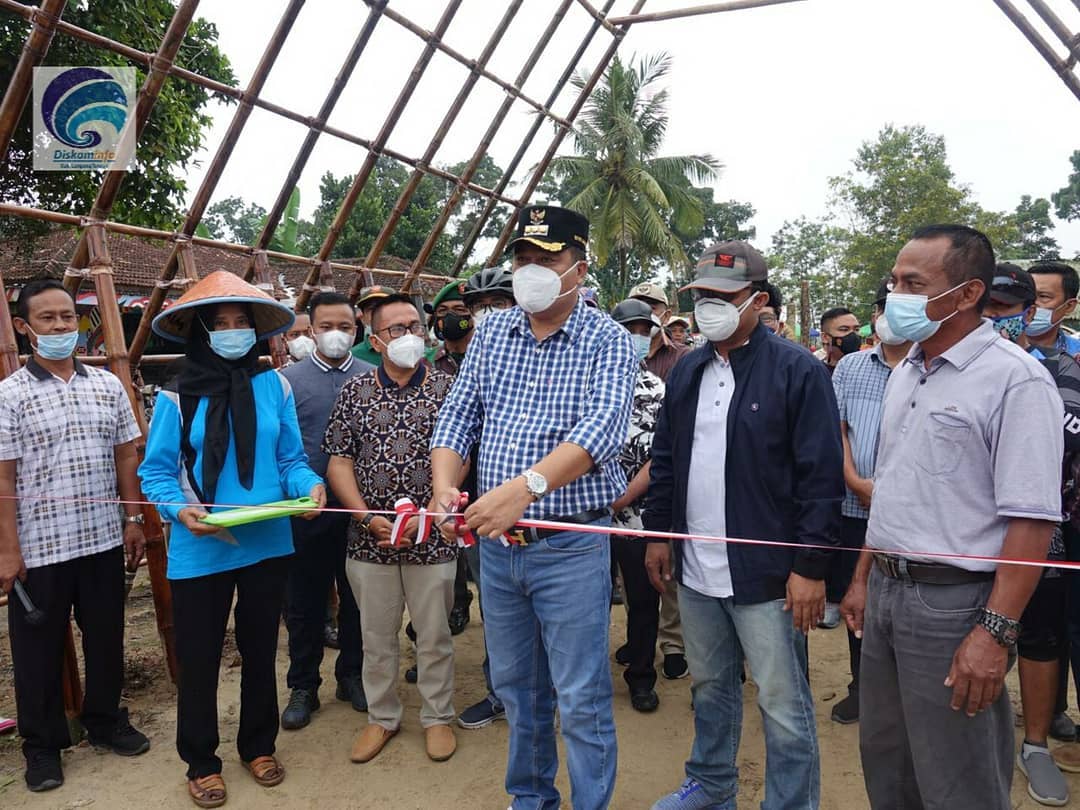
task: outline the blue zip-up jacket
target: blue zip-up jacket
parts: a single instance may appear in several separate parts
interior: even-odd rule
[[[842,447],[838,409],[825,365],[802,347],[777,336],[759,324],[747,344],[729,353],[735,387],[728,414],[726,469],[716,473],[724,475],[727,533],[730,537],[837,546],[844,488]],[[714,354],[708,343],[683,357],[670,374],[653,441],[651,476],[643,520],[646,530],[685,533],[687,488],[699,391],[703,370]],[[731,543],[727,546],[735,603],[752,604],[785,597],[787,578],[792,571],[812,579],[823,579],[835,553]],[[675,541],[675,576],[682,581],[682,541]]]

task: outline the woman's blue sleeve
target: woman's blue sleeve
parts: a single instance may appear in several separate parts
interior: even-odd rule
[[[159,392],[149,430],[144,459],[138,469],[144,495],[155,504],[163,519],[177,523],[177,515],[188,499],[181,488],[179,478],[181,473],[180,446],[181,427],[179,410],[173,400],[163,392]]]

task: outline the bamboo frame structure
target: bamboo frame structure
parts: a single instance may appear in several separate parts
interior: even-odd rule
[[[0,155],[6,155],[14,129],[31,94],[33,68],[39,65],[49,49],[59,19],[64,10],[67,0],[44,0],[40,9],[30,17],[32,27],[14,71],[0,108]]]
[[[1080,99],[1080,77],[1075,70],[1080,58],[1080,34],[1074,34],[1070,32],[1059,17],[1041,0],[1027,0],[1030,6],[1060,41],[1068,55],[1063,60],[1051,45],[1027,18],[1008,0],[992,0],[996,4],[1044,59],[1079,101]],[[1074,3],[1080,11],[1080,0],[1074,0]]]

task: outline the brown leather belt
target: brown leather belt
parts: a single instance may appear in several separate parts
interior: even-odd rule
[[[513,537],[520,546],[538,542],[543,539],[572,530],[564,528],[549,528],[515,527],[507,534]],[[583,525],[592,523],[611,514],[608,508],[600,508],[581,512],[569,516],[549,517],[544,519],[555,522],[579,524]]]
[[[874,553],[873,558],[878,569],[885,575],[891,578],[920,583],[939,585],[957,585],[984,582],[992,580],[996,573],[992,571],[972,571],[945,564],[921,562],[915,562],[899,556],[881,553]]]

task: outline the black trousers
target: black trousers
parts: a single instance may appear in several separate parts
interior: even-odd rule
[[[454,593],[453,610],[468,610],[474,597],[468,587],[468,565],[463,553],[458,555],[456,572],[454,584]]]
[[[179,663],[177,745],[178,754],[187,763],[189,780],[221,772],[221,761],[215,753],[219,743],[217,704],[219,670],[229,612],[236,594],[234,615],[236,644],[242,658],[240,719],[237,746],[241,761],[248,762],[260,756],[273,755],[279,725],[275,665],[281,607],[290,557],[277,557],[234,570],[188,579],[170,580],[177,658]]]
[[[629,664],[624,673],[624,678],[630,687],[652,688],[657,680],[654,662],[658,631],[660,595],[651,585],[645,565],[645,555],[648,543],[642,540],[611,534],[612,555],[622,573],[625,603],[628,611],[627,648]]]
[[[840,601],[851,583],[860,555],[855,549],[861,549],[864,544],[868,523],[866,519],[846,517],[842,518],[840,538],[842,548],[849,549],[836,552],[833,567],[836,578],[834,582],[839,591],[835,601]],[[846,629],[849,651],[850,668],[852,679],[848,686],[850,694],[858,694],[861,652],[861,639],[857,638],[851,631]]]
[[[13,660],[18,728],[25,754],[35,750],[58,751],[72,744],[64,711],[62,685],[64,642],[72,608],[83,638],[85,677],[82,724],[92,738],[108,736],[117,722],[123,675],[124,594],[124,548],[117,548],[64,562],[29,569],[24,585],[36,607],[46,615],[43,625],[29,626],[21,602],[13,592],[9,598],[8,621]]]
[[[1080,572],[1070,571],[1063,574],[1068,583],[1067,606],[1067,627],[1068,641],[1059,659],[1059,687],[1055,713],[1064,713],[1067,709],[1067,698],[1069,671],[1071,665],[1074,683],[1080,694]],[[1075,562],[1080,560],[1080,532],[1067,522],[1062,526],[1067,559]]]
[[[336,581],[339,598],[338,621],[339,651],[335,666],[335,677],[340,682],[351,677],[361,677],[363,657],[359,612],[345,573],[345,561],[349,515],[344,513],[324,513],[312,520],[291,519],[295,551],[288,568],[286,622],[288,631],[290,664],[287,675],[287,685],[291,689],[317,690],[321,683],[320,668],[324,653],[324,629],[330,585]]]

